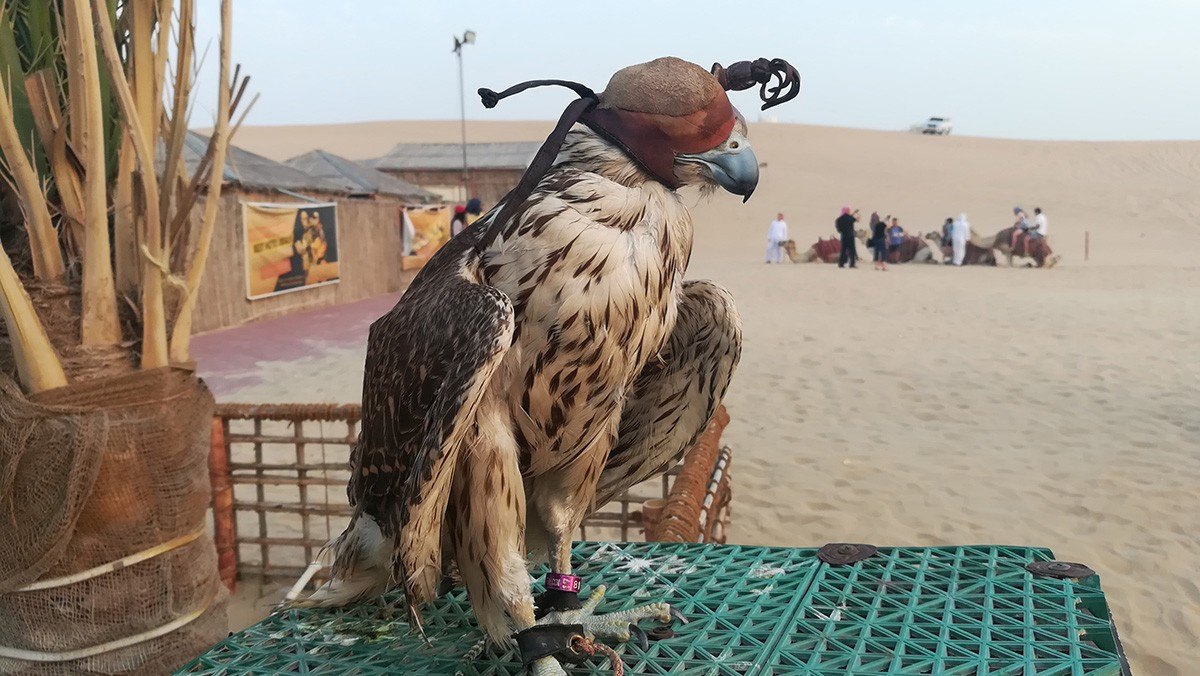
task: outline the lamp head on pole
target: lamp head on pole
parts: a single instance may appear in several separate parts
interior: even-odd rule
[[[454,39],[454,52],[461,55],[462,47],[468,44],[474,44],[476,40],[476,33],[472,30],[466,30],[461,37],[455,36]]]

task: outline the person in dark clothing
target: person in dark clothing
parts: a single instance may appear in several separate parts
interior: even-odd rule
[[[851,211],[849,205],[842,208],[841,214],[834,223],[841,239],[841,251],[839,257],[838,267],[843,268],[848,262],[850,268],[856,268],[857,256],[855,238],[855,225],[858,220],[858,210]]]
[[[947,218],[942,228],[941,247],[944,248],[951,246],[951,233],[953,225],[953,218]]]
[[[882,220],[875,223],[872,227],[872,233],[868,243],[872,246],[873,253],[874,269],[886,271],[887,267],[886,263],[889,247],[886,223]]]

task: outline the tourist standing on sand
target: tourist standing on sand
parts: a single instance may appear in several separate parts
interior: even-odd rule
[[[774,263],[778,264],[783,262],[783,247],[785,242],[789,239],[787,224],[782,213],[778,213],[775,220],[771,222],[768,232],[768,244],[766,252],[766,263],[770,264]]]
[[[873,252],[874,269],[887,271],[886,260],[889,247],[887,239],[886,224],[883,220],[877,220],[872,226],[871,237],[869,241]]]
[[[1047,218],[1039,206],[1034,211],[1035,215],[1032,227],[1030,233],[1030,238],[1045,238],[1047,235]]]
[[[856,267],[857,258],[855,232],[855,225],[858,220],[858,210],[851,211],[850,206],[844,206],[839,217],[835,220],[835,226],[840,236],[841,244],[838,267],[843,269],[848,261],[851,269]]]
[[[889,253],[898,249],[903,244],[904,238],[904,229],[900,226],[898,217],[892,217],[890,225],[887,229],[887,241]]]
[[[954,221],[951,232],[951,236],[953,253],[952,261],[955,266],[962,266],[966,252],[966,246],[970,236],[970,226],[966,213],[960,213],[958,219]]]
[[[954,220],[952,217],[948,217],[942,227],[941,248],[951,247],[952,231]]]

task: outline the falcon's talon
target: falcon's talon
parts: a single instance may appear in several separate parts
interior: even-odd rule
[[[678,620],[682,624],[688,624],[689,620],[682,612],[671,606],[669,610],[671,617]]]
[[[629,630],[637,640],[638,644],[642,651],[647,651],[649,648],[649,638],[647,632],[640,627],[635,623],[630,623]]]

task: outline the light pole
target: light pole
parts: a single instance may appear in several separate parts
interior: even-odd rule
[[[465,90],[463,70],[462,50],[464,45],[475,43],[476,33],[471,30],[466,30],[461,38],[457,36],[454,37],[454,46],[453,50],[457,57],[460,89],[460,111],[462,158],[462,189],[464,202],[469,199],[468,188],[468,171],[465,110]]]

